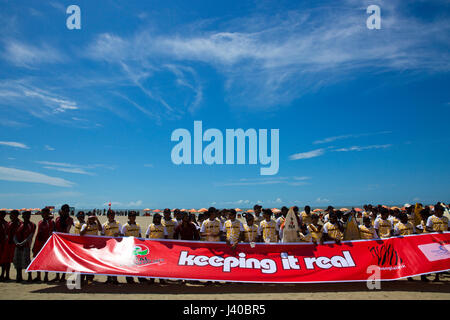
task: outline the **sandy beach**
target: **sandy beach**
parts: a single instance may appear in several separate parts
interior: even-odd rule
[[[94,283],[89,286],[85,285],[79,290],[75,289],[69,290],[64,283],[17,283],[13,280],[6,283],[0,283],[0,299],[43,299],[47,300],[78,299],[92,299],[96,300],[113,299],[121,300],[130,299],[163,300],[182,299],[205,300],[241,300],[246,299],[255,300],[262,299],[266,300],[311,299],[315,300],[320,299],[407,299],[422,300],[435,299],[446,300],[450,299],[450,276],[444,275],[441,282],[433,283],[425,283],[420,281],[420,277],[414,277],[416,281],[410,282],[406,280],[390,281],[381,283],[381,290],[369,290],[365,283],[331,283],[309,284],[244,284],[236,283],[216,284],[207,286],[203,285],[183,284],[172,282],[163,285],[158,283],[152,284],[126,284],[124,277],[119,277],[119,285],[103,284],[107,276],[96,276]],[[137,221],[141,226],[143,234],[150,223],[151,217],[137,217]],[[120,223],[126,223],[127,217],[116,217]],[[32,216],[32,220],[35,224],[40,220],[40,216]],[[14,266],[11,270],[12,280],[16,277]],[[107,220],[105,216],[98,217],[102,223]],[[53,279],[55,274],[50,273],[49,278]],[[429,276],[430,280],[435,276]]]

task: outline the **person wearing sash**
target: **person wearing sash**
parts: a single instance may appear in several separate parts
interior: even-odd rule
[[[405,212],[400,214],[398,217],[400,221],[398,223],[394,225],[394,235],[398,236],[402,236],[414,234],[416,233],[414,225],[410,222],[409,223],[407,214]]]
[[[102,226],[101,235],[104,236],[113,237],[117,237],[121,236],[121,232],[122,228],[121,224],[115,220],[115,213],[113,210],[109,209],[106,213],[107,217],[108,220]],[[119,284],[117,277],[118,276],[107,276],[107,279],[105,283]]]
[[[381,216],[377,217],[374,224],[374,228],[376,229],[378,236],[382,239],[391,237],[393,232],[393,228],[391,220],[388,219],[389,213],[389,212],[386,208],[382,208],[381,211]]]
[[[31,261],[31,243],[36,230],[36,225],[30,221],[31,215],[31,211],[26,211],[22,213],[23,223],[19,227],[16,232],[14,236],[14,242],[16,246],[13,261],[14,265],[17,271],[16,282],[22,282],[22,270],[27,268]],[[31,271],[28,275],[28,282],[32,282],[32,274]]]
[[[250,213],[249,213],[245,215],[246,221],[246,222],[243,226],[244,231],[243,236],[244,234],[244,242],[250,243],[255,242],[259,242],[260,238],[260,235],[258,225],[255,224],[255,220],[254,216]]]
[[[257,226],[259,226],[261,221],[265,220],[264,219],[261,213],[262,213],[262,206],[257,204],[253,206],[253,208],[255,216],[254,217],[254,224]]]
[[[216,217],[216,209],[213,207],[209,207],[208,212],[209,218],[203,221],[200,231],[200,233],[204,236],[205,240],[205,241],[216,242],[220,241],[220,237],[223,229],[222,225],[218,219]]]
[[[278,234],[276,228],[276,222],[271,218],[272,216],[272,211],[269,209],[264,209],[263,211],[263,215],[264,219],[260,224],[259,228],[259,232],[262,237],[262,240],[266,243],[274,243],[278,242]]]
[[[360,237],[362,239],[367,239],[365,240],[372,239],[377,239],[379,238],[377,233],[375,229],[372,224],[372,219],[367,215],[363,217],[363,224],[362,224],[358,226]]]
[[[171,210],[167,208],[163,210],[163,218],[161,221],[162,225],[166,228],[168,236],[168,239],[174,239],[174,231],[176,227],[178,224],[177,220],[171,217]]]
[[[128,222],[122,226],[122,229],[121,234],[126,237],[132,236],[133,237],[141,238],[142,237],[140,224],[136,223],[136,219],[137,213],[134,211],[129,211],[128,214]],[[135,283],[133,277],[126,277],[126,281],[130,284]],[[141,282],[146,282],[145,278],[138,277],[138,281]]]
[[[311,215],[311,223],[308,225],[307,226],[309,232],[316,243],[320,243],[321,242],[322,232],[322,228],[323,226],[319,224],[319,220],[320,218],[318,214],[314,213],[312,214]]]
[[[434,214],[430,216],[427,220],[426,225],[426,230],[429,232],[434,233],[432,232],[442,233],[448,231],[449,231],[449,221],[447,217],[443,216],[444,212],[444,210],[443,206],[438,203],[434,206]],[[439,277],[439,273],[436,273],[433,282],[437,282],[440,281]]]
[[[306,224],[308,226],[310,223],[311,225],[311,207],[308,205],[307,204],[304,208],[304,211],[301,212],[302,223]]]
[[[335,241],[336,244],[340,244],[344,234],[344,230],[343,226],[340,222],[336,213],[335,212],[330,210],[329,215],[329,221],[325,223],[322,229],[322,233],[321,244],[326,241]]]
[[[225,238],[226,243],[232,247],[232,249],[235,249],[238,242],[242,240],[243,239],[243,235],[244,229],[242,223],[238,220],[236,218],[237,213],[234,209],[230,209],[228,217],[229,217],[228,221],[227,219],[223,225],[222,233],[223,232],[226,236],[226,240]]]
[[[83,211],[79,211],[76,215],[77,221],[74,221],[73,225],[74,227],[74,233],[76,234],[80,234],[81,227],[86,223],[85,220],[85,214]]]
[[[87,222],[82,225],[80,231],[80,236],[90,235],[94,235],[98,236],[102,231],[102,226],[98,218],[95,214],[94,212],[88,212],[88,217]],[[83,283],[84,279],[86,279],[88,285],[92,284],[94,279],[94,275],[85,275],[85,277],[81,276],[81,280]]]
[[[10,217],[10,222],[7,223],[6,232],[6,241],[4,247],[2,258],[3,265],[4,267],[2,271],[2,275],[3,281],[10,281],[10,268],[13,261],[15,250],[16,245],[14,242],[14,236],[16,232],[22,223],[19,218],[19,210],[12,210],[9,215]]]
[[[168,235],[167,228],[161,223],[162,217],[159,213],[157,213],[153,215],[153,221],[149,226],[146,232],[146,238],[155,239],[168,239]],[[154,284],[155,280],[155,278],[150,278],[148,284]],[[164,284],[166,283],[164,279],[160,279],[159,282],[160,284]]]

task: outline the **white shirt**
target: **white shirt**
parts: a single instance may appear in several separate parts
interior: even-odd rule
[[[163,227],[163,234],[164,236],[168,236],[168,233],[166,227]],[[151,230],[150,229],[152,224],[150,224],[146,232],[146,235],[150,235]]]

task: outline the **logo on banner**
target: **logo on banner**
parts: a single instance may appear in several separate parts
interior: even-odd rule
[[[135,244],[134,248],[133,253],[135,259],[134,263],[138,266],[143,266],[153,264],[157,264],[161,263],[164,259],[150,259],[149,255],[150,251],[148,247],[142,244]]]
[[[391,244],[385,245],[387,244],[383,244],[383,245],[375,247],[372,247],[368,250],[371,252],[373,257],[377,259],[377,262],[378,266],[382,267],[391,266],[404,266],[403,261]]]
[[[430,243],[429,244],[419,245],[418,247],[430,262],[436,261],[439,260],[449,259],[450,257],[450,244]]]

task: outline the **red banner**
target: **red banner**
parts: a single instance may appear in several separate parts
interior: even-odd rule
[[[327,243],[323,245],[305,244],[256,244],[254,248],[247,244],[238,244],[234,251],[224,243],[170,240],[152,240],[129,237],[119,238],[54,233],[28,267],[27,271],[76,272],[83,274],[96,274],[178,279],[248,282],[292,283],[311,282],[366,281],[374,270],[372,266],[379,266],[380,280],[391,280],[450,269],[450,232],[445,232],[392,238],[381,240],[346,241],[341,244]]]

